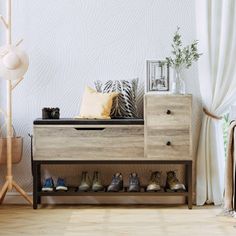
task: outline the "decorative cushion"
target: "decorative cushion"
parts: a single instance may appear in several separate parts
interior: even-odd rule
[[[137,107],[136,102],[138,83],[138,78],[135,79],[130,80],[132,81],[122,80],[118,80],[114,81],[110,80],[104,83],[103,84],[100,80],[94,82],[97,92],[107,93],[108,92],[114,92],[119,93],[117,97],[113,100],[113,104],[110,116],[111,115],[112,118],[136,118],[138,117],[137,112]]]
[[[86,87],[85,89],[80,110],[80,115],[74,118],[78,118],[103,119],[111,119],[110,115],[113,101],[113,98],[117,96],[118,94],[114,92],[108,93],[101,93],[97,92],[91,88],[90,87]]]

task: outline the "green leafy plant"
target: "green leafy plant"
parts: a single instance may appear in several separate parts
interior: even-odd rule
[[[179,32],[180,28],[178,27],[176,32],[175,33],[173,38],[173,42],[171,45],[173,50],[172,51],[172,56],[166,58],[167,61],[171,67],[176,68],[189,68],[195,60],[196,62],[202,54],[200,53],[198,53],[198,47],[197,49],[198,42],[197,40],[193,41],[194,42],[189,45],[185,46],[184,47],[182,41],[182,37],[180,33]]]

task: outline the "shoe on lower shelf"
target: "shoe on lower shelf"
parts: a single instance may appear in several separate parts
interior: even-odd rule
[[[129,186],[128,191],[131,192],[140,192],[140,183],[137,173],[131,173],[129,176]]]
[[[79,186],[79,191],[89,191],[91,188],[91,182],[89,177],[88,172],[84,171],[83,173],[82,171],[81,182]]]
[[[47,178],[44,183],[42,189],[43,192],[52,192],[54,189],[54,182],[52,178],[52,177],[48,178]]]
[[[56,191],[68,191],[68,188],[65,184],[65,183],[64,179],[60,178],[58,178],[57,181],[56,187]]]
[[[166,188],[171,190],[174,191],[181,190],[185,191],[186,190],[185,185],[181,183],[178,179],[176,175],[176,172],[174,171],[169,171],[168,173],[167,171],[166,187]]]
[[[151,177],[150,179],[146,190],[149,191],[160,191],[161,189],[161,183],[160,185],[161,179],[161,173],[158,171],[154,172],[152,172]]]
[[[104,189],[104,185],[103,187],[101,180],[101,176],[99,172],[95,171],[93,176],[92,189],[92,190],[96,192],[98,191],[102,191]]]
[[[113,175],[111,183],[108,187],[107,191],[110,192],[118,192],[122,190],[123,190],[123,178],[121,173],[115,173],[117,174]]]

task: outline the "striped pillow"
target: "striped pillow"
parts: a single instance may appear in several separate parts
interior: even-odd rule
[[[122,80],[116,80],[114,81],[110,80],[104,83],[103,82],[99,80],[94,82],[97,92],[107,93],[116,92],[120,94],[113,100],[113,104],[110,116],[113,118],[136,118],[138,117],[137,112],[137,106],[136,101],[138,85],[138,78],[134,79],[130,80],[132,81]]]

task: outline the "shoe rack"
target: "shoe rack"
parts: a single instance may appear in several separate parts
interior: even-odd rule
[[[49,196],[53,197],[62,196],[105,196],[109,197],[114,196],[174,196],[172,197],[178,196],[182,196],[186,197],[186,201],[189,209],[192,209],[192,161],[165,161],[160,161],[33,161],[33,176],[34,182],[33,187],[34,185],[33,194],[33,208],[37,209],[39,204],[41,204],[41,198],[44,197]],[[68,191],[62,191],[44,192],[40,189],[42,188],[41,181],[41,170],[43,167],[43,165],[64,165],[69,164],[81,165],[86,164],[94,165],[100,164],[98,165],[110,164],[112,169],[113,165],[141,164],[139,165],[148,164],[152,165],[155,164],[161,165],[164,164],[180,164],[185,166],[185,181],[186,191],[172,191],[168,190],[163,187],[160,191],[147,192],[145,186],[141,186],[141,192],[128,192],[125,186],[122,191],[116,192],[107,192],[107,187],[102,191],[97,192],[93,191],[89,191],[85,192],[83,191],[78,191],[78,186],[68,186]]]

